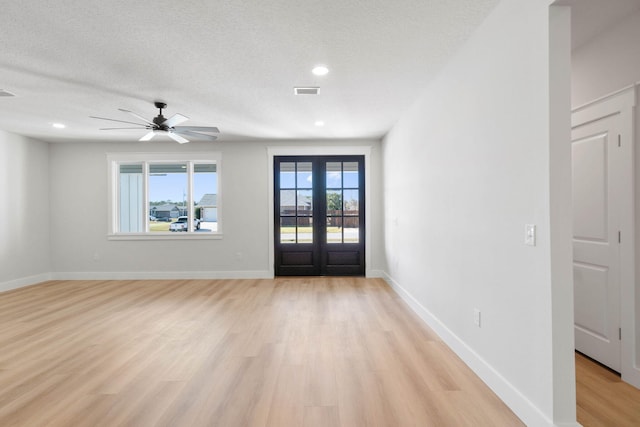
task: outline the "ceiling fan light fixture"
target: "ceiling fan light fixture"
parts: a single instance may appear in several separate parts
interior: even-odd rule
[[[152,130],[139,139],[139,141],[148,141],[152,139],[155,136],[156,132],[157,131]]]

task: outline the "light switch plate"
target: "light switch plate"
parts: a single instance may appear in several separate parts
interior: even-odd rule
[[[525,244],[531,246],[535,246],[536,244],[536,226],[533,224],[526,224],[525,227]]]

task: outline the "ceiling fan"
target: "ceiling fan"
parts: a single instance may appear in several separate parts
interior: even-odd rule
[[[177,113],[167,119],[162,114],[162,110],[166,108],[167,104],[162,102],[157,101],[153,103],[159,110],[159,114],[150,121],[139,115],[131,111],[123,109],[118,109],[133,116],[145,123],[138,123],[101,117],[90,116],[91,118],[135,125],[138,127],[102,128],[99,130],[145,129],[150,131],[140,138],[139,141],[148,141],[158,134],[165,134],[177,142],[182,144],[190,141],[184,136],[190,136],[211,141],[216,140],[217,136],[209,134],[214,133],[219,133],[219,129],[215,127],[189,126],[176,126],[190,119],[186,116]]]

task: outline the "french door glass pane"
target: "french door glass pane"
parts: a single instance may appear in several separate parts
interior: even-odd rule
[[[344,190],[344,215],[358,215],[359,211],[359,190]]]
[[[280,217],[280,243],[296,243],[296,217]]]
[[[312,190],[300,190],[296,193],[298,194],[297,201],[297,216],[311,216],[313,207],[312,204]]]
[[[342,198],[342,190],[326,190],[326,210],[328,216],[338,215],[342,215],[342,209],[343,205]]]
[[[297,180],[296,184],[297,188],[302,189],[302,188],[307,189],[312,188],[312,162],[297,162]]]
[[[296,211],[296,190],[280,190],[280,215],[295,215]]]
[[[342,188],[342,162],[326,162],[326,188]]]
[[[344,233],[344,243],[359,243],[359,217],[343,217]]]
[[[291,162],[280,163],[280,188],[295,188],[295,163]]]
[[[343,188],[359,188],[359,171],[357,162],[345,162],[343,165],[343,178],[344,182]]]
[[[332,244],[338,243],[342,243],[342,217],[328,217],[327,220],[327,243]]]
[[[309,216],[310,217],[298,217],[298,224],[297,235],[298,243],[313,243],[313,217]]]

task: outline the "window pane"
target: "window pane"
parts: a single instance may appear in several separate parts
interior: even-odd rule
[[[313,217],[298,217],[298,229],[297,231],[298,243],[313,243],[313,230],[312,223]]]
[[[280,217],[280,243],[296,243],[296,217]]]
[[[359,188],[359,171],[357,162],[345,162],[343,165],[344,170],[343,173],[344,178],[344,183],[343,188]]]
[[[297,188],[312,188],[312,163],[308,162],[297,162]]]
[[[342,243],[342,217],[327,217],[327,243],[331,244],[332,243]]]
[[[188,211],[186,203],[188,187],[186,163],[177,163],[173,164],[150,164],[149,193],[150,214],[157,218],[158,222],[150,222],[149,231],[153,232],[170,230],[170,223],[175,222],[179,216],[186,216]]]
[[[124,233],[139,232],[143,232],[144,216],[143,173],[143,168],[142,164],[132,164],[130,165],[120,165],[119,170],[119,231]]]
[[[280,215],[296,215],[296,190],[280,190]]]
[[[359,194],[358,190],[344,190],[344,215],[358,215],[359,211]]]
[[[344,233],[344,243],[359,243],[359,217],[343,217]]]
[[[311,216],[313,207],[312,204],[312,190],[302,190],[298,192],[297,205],[297,216]]]
[[[326,190],[326,203],[327,215],[342,215],[342,190]]]
[[[214,232],[218,230],[217,203],[217,172],[215,164],[195,164],[193,178],[193,193],[194,213],[196,220],[194,223],[194,231],[201,232]]]
[[[295,163],[286,162],[288,163],[280,163],[280,188],[295,188]]]
[[[342,163],[338,162],[327,162],[326,167],[326,188],[342,188]]]

